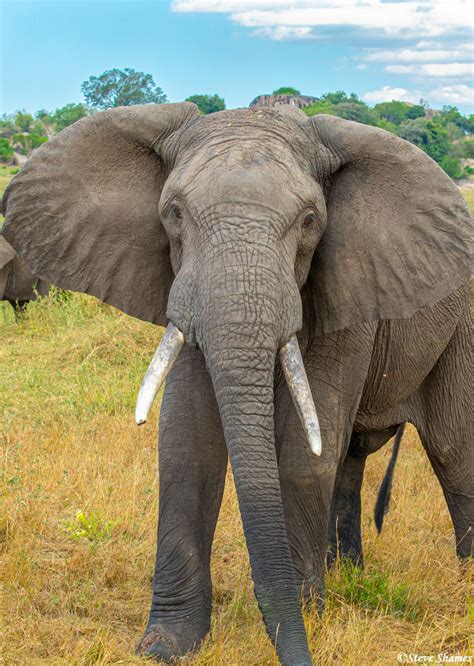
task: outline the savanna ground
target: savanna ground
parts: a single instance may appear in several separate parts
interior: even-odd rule
[[[137,389],[163,330],[129,317],[84,295],[54,296],[30,305],[27,316],[17,325],[9,304],[0,304],[0,384],[3,456],[1,478],[3,503],[0,540],[4,584],[0,617],[2,628],[1,658],[5,664],[49,664],[80,665],[145,663],[132,653],[145,625],[151,590],[157,513],[156,434],[159,400],[146,427],[137,428],[132,417]],[[454,536],[444,499],[413,428],[409,428],[403,440],[392,493],[392,505],[381,536],[377,536],[372,517],[373,504],[390,456],[391,444],[369,458],[363,491],[363,536],[366,555],[366,573],[348,569],[328,574],[327,608],[323,620],[308,611],[305,616],[313,657],[318,664],[397,664],[397,653],[472,655],[473,600],[470,574],[461,574],[454,553]],[[182,662],[199,666],[277,664],[274,652],[266,637],[253,595],[248,560],[232,480],[229,476],[213,549],[214,608],[211,634],[198,655]],[[474,208],[474,189],[466,192]]]

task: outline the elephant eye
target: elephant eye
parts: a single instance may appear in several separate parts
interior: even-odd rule
[[[177,219],[182,219],[183,215],[181,209],[177,204],[173,204],[171,207],[170,211],[174,218],[175,217]]]
[[[305,229],[313,225],[316,221],[316,217],[313,213],[309,213],[304,217],[302,225]]]

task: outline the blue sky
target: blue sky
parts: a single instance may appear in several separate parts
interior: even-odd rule
[[[194,93],[217,93],[225,98],[228,107],[247,106],[256,95],[269,92],[282,85],[295,85],[305,94],[316,95],[339,89],[357,93],[370,104],[394,98],[417,102],[422,97],[435,107],[453,103],[465,112],[473,112],[474,103],[472,52],[472,32],[473,10],[470,0],[176,0],[55,0],[0,0],[1,40],[1,86],[0,113],[10,113],[23,108],[33,111],[43,108],[50,110],[70,102],[83,101],[79,86],[85,79],[114,67],[127,67],[151,73],[171,101],[179,101]]]

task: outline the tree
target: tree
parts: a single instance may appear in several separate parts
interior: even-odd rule
[[[7,138],[0,138],[0,162],[9,162],[13,156],[14,152]]]
[[[460,160],[454,157],[444,156],[440,162],[441,167],[451,178],[458,179],[463,176],[463,171]]]
[[[272,95],[283,95],[296,96],[300,96],[301,94],[300,90],[296,89],[295,87],[287,86],[283,86],[273,91]]]
[[[366,104],[354,93],[352,93],[349,95],[344,91],[339,90],[335,92],[329,92],[322,95],[320,99],[323,101],[328,102],[334,105],[349,102],[364,105]]]
[[[425,108],[424,106],[420,104],[416,105],[415,104],[413,105],[407,105],[408,109],[407,116],[408,119],[414,119],[425,116]]]
[[[9,138],[17,132],[17,128],[14,121],[13,122],[12,116],[8,116],[4,113],[0,120],[0,137]]]
[[[56,131],[60,131],[80,119],[86,116],[88,113],[87,107],[81,103],[70,103],[57,109],[51,115],[51,120]]]
[[[407,120],[400,125],[399,132],[400,137],[418,146],[438,163],[442,164],[443,159],[448,155],[450,148],[448,133],[436,117],[432,120],[427,120],[423,118],[418,118],[414,120]]]
[[[217,112],[225,109],[225,103],[224,99],[220,97],[216,94],[212,95],[202,94],[197,94],[189,97],[184,100],[195,104],[203,114],[207,114]]]
[[[98,77],[92,76],[81,85],[81,90],[88,106],[101,111],[113,107],[152,103],[165,103],[167,99],[161,88],[155,84],[152,75],[126,68],[122,70],[114,68],[105,72]]]
[[[342,90],[335,93],[327,93],[323,95],[319,101],[302,109],[309,116],[323,113],[337,116],[345,119],[370,125],[378,125],[378,118],[368,106],[354,94],[348,96]]]
[[[326,114],[335,115],[334,110],[334,105],[326,100],[319,100],[319,101],[307,106],[302,109],[308,116],[312,116],[318,114]]]
[[[29,132],[30,128],[34,121],[34,119],[32,115],[23,110],[24,111],[18,111],[15,116],[14,121],[18,129],[22,132]]]
[[[333,113],[339,117],[368,125],[377,125],[377,119],[372,110],[366,104],[352,101],[348,101],[333,105]]]
[[[373,111],[382,118],[391,123],[398,126],[407,119],[415,119],[419,117],[424,117],[425,111],[423,107],[419,105],[409,105],[401,101],[392,100],[394,101],[380,103],[374,106]]]

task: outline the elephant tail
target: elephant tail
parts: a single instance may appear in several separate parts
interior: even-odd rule
[[[400,444],[405,428],[406,423],[401,423],[396,432],[391,458],[379,491],[374,510],[374,518],[376,527],[379,534],[381,533],[383,525],[384,517],[388,513],[389,508],[392,484],[395,466],[398,456]]]

